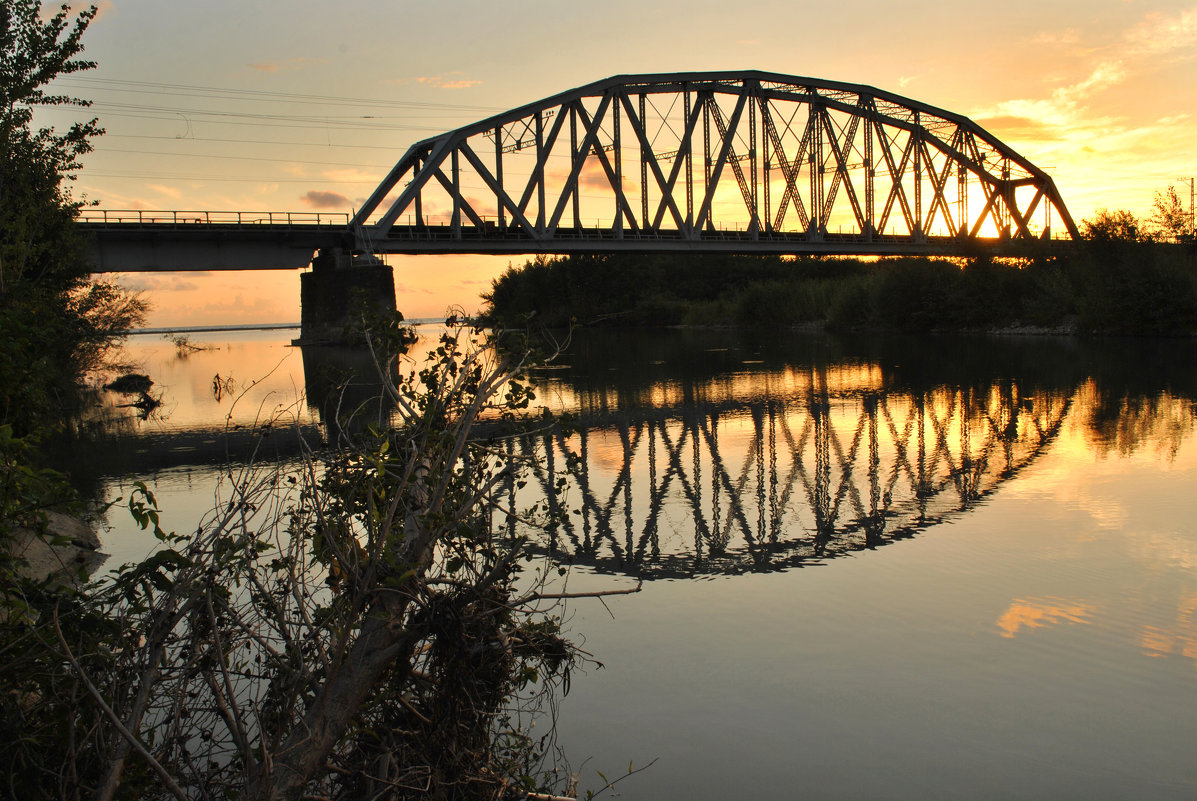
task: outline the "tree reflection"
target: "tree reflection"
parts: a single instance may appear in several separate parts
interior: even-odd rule
[[[1044,338],[779,335],[767,338],[730,332],[688,330],[675,332],[586,331],[575,334],[576,346],[559,367],[542,375],[540,393],[580,416],[577,434],[544,433],[510,447],[548,454],[535,482],[510,499],[516,509],[532,495],[546,497],[555,508],[577,510],[549,546],[597,569],[653,577],[677,577],[787,568],[884,545],[965,513],[1039,458],[1058,439],[1067,420],[1079,425],[1097,452],[1126,454],[1149,443],[1172,455],[1194,428],[1197,352],[1195,343]]]
[[[1124,392],[1104,390],[1094,382],[1090,382],[1080,389],[1084,398],[1085,424],[1091,446],[1102,457],[1112,452],[1124,456],[1129,455],[1148,443],[1154,443],[1156,450],[1174,457],[1184,438],[1193,432],[1196,411],[1192,400],[1163,393],[1154,396],[1134,395]]]

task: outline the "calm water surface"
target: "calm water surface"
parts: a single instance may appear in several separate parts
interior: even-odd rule
[[[583,425],[570,439],[545,435],[536,445],[551,456],[528,487],[578,511],[554,544],[576,562],[570,590],[643,586],[641,593],[570,606],[571,628],[605,667],[577,676],[560,707],[557,737],[587,785],[656,759],[654,766],[618,786],[632,799],[818,798],[1189,799],[1197,796],[1197,450],[1194,440],[1197,352],[1193,343],[1027,339],[756,337],[727,332],[580,332],[562,360],[537,375],[542,402],[578,412]],[[120,433],[76,449],[78,483],[112,499],[143,479],[157,492],[170,527],[186,531],[211,507],[224,462],[251,447],[240,431],[273,416],[319,441],[328,387],[367,363],[349,353],[288,348],[291,332],[194,334],[213,349],[181,354],[162,337],[134,336],[127,351],[164,395],[158,415],[139,421],[109,396]],[[117,563],[143,557],[148,543],[117,514],[104,547]],[[582,454],[585,467],[561,494],[553,490],[567,450]],[[293,456],[293,433],[272,436],[269,458]],[[342,405],[369,405],[369,381],[340,398]]]

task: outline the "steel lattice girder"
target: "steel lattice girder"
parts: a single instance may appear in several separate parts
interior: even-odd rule
[[[616,411],[603,404],[578,409],[583,425],[569,444],[560,431],[507,440],[508,454],[536,454],[523,497],[513,478],[505,487],[507,508],[519,509],[538,499],[560,511],[562,494],[568,494],[581,519],[566,515],[553,547],[572,556],[572,561],[617,572],[632,571],[645,579],[735,572],[766,565],[778,569],[901,540],[966,512],[1041,457],[1057,439],[1071,408],[1070,392],[1006,387],[981,392],[941,386],[923,393],[830,386],[825,370],[793,375],[809,397],[643,405]],[[623,458],[596,471],[585,455],[606,442]],[[730,424],[748,437],[720,438]],[[686,538],[669,536],[667,517]],[[581,462],[567,468],[572,452],[581,452]],[[630,497],[641,492],[632,515]]]
[[[412,145],[351,221],[362,249],[375,252],[554,252],[626,250],[889,253],[961,250],[975,245],[1049,238],[1053,217],[1071,239],[1079,236],[1051,177],[968,118],[868,86],[749,71],[617,76],[536,102]]]

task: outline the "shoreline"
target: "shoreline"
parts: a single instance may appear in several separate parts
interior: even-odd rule
[[[167,327],[161,326],[131,330],[126,333],[130,336],[141,335],[151,335],[199,333],[254,331],[296,330],[302,327],[300,322],[292,323],[232,324],[222,325],[218,324],[206,325]],[[437,325],[444,323],[444,318],[419,318],[411,320],[404,320],[403,324],[409,326]]]
[[[1138,333],[1091,331],[1080,329],[1075,320],[1054,326],[1015,323],[1000,327],[978,328],[938,328],[923,330],[907,330],[877,326],[859,326],[837,327],[824,320],[802,322],[770,329],[805,334],[859,334],[882,335],[972,336],[1044,337],[1135,339],[1197,339],[1197,331],[1185,331],[1170,333]],[[761,326],[731,323],[680,323],[653,325],[628,325],[624,326],[577,324],[576,329],[611,330],[702,330],[758,332],[766,329]],[[552,330],[569,330],[565,327],[548,326]]]
[[[156,327],[131,330],[127,335],[158,335],[180,333],[200,333],[221,332],[254,331],[287,330],[301,328],[299,323],[289,324],[245,324],[223,325],[208,325],[177,327]]]

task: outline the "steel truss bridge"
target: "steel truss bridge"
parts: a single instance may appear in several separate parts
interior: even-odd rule
[[[753,71],[618,76],[578,88],[412,145],[351,221],[360,250],[376,253],[491,253],[649,251],[724,251],[768,253],[929,253],[1079,234],[1050,176],[964,116],[867,86]]]
[[[351,219],[326,214],[87,210],[81,222],[96,237],[96,271],[304,268],[319,247],[360,255],[461,253],[499,254],[631,252],[723,252],[772,254],[971,254],[982,250],[1014,252],[1036,241],[1080,238],[1052,178],[967,117],[869,86],[754,71],[614,76],[413,144]]]
[[[1024,394],[1012,381],[981,390],[945,386],[922,392],[829,389],[826,377],[812,370],[812,389],[805,398],[715,403],[612,414],[604,428],[582,409],[583,430],[569,438],[555,432],[509,442],[509,457],[537,456],[527,487],[508,486],[510,508],[527,508],[529,500],[542,498],[561,515],[561,529],[549,546],[559,556],[604,572],[655,579],[791,568],[892,543],[966,513],[1035,460],[1055,440],[1072,404],[1070,392],[1038,390]]]

